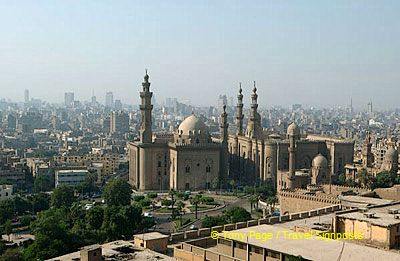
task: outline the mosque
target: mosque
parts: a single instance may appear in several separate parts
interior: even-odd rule
[[[144,79],[142,92],[140,93],[141,101],[140,109],[141,113],[140,140],[136,142],[130,142],[128,145],[129,165],[129,180],[132,186],[137,189],[143,191],[147,190],[162,191],[167,191],[171,189],[183,191],[194,190],[211,189],[214,184],[221,184],[227,179],[228,163],[227,151],[228,131],[227,114],[224,110],[220,118],[220,127],[221,139],[216,139],[211,137],[209,129],[197,116],[193,114],[183,120],[174,133],[162,134],[153,134],[152,129],[152,118],[151,113],[153,106],[151,103],[152,92],[150,92],[150,86],[149,77],[146,72]]]
[[[186,118],[173,133],[163,134],[152,133],[152,109],[149,77],[146,72],[142,85],[143,89],[140,93],[141,101],[140,109],[141,113],[140,140],[129,142],[128,146],[129,164],[129,180],[132,186],[141,191],[149,190],[160,191],[171,190],[198,190],[215,188],[214,184],[218,183],[222,187],[226,186],[228,180],[234,179],[239,185],[252,185],[257,186],[269,183],[277,186],[278,190],[285,189],[303,188],[310,184],[318,185],[331,182],[332,178],[339,173],[344,173],[345,165],[353,162],[354,141],[305,134],[295,122],[289,125],[286,135],[272,134],[263,129],[261,123],[261,117],[258,112],[257,91],[255,84],[251,98],[250,112],[246,129],[244,129],[243,96],[241,86],[239,90],[236,112],[235,133],[228,134],[227,114],[224,109],[220,117],[220,138],[211,137],[209,129],[197,116],[193,114]]]

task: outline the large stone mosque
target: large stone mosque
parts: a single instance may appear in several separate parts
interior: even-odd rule
[[[304,188],[311,184],[316,185],[330,183],[333,176],[339,173],[344,173],[344,166],[353,162],[354,141],[304,134],[295,122],[289,126],[286,135],[272,134],[262,128],[260,114],[258,113],[257,92],[255,85],[251,97],[251,108],[246,130],[244,129],[243,96],[241,86],[239,91],[236,115],[235,133],[228,134],[227,114],[224,109],[220,117],[220,138],[211,138],[208,126],[193,114],[184,119],[175,132],[166,134],[152,134],[152,109],[149,77],[146,72],[142,85],[143,89],[140,93],[141,101],[140,109],[141,113],[140,136],[139,141],[133,141],[128,143],[129,165],[129,180],[132,186],[141,191],[150,190],[158,191],[175,190],[195,190],[210,189],[216,181],[221,187],[226,186],[228,180],[233,179],[241,185],[260,185],[270,183],[280,189]]]
[[[151,112],[153,107],[151,103],[152,92],[150,92],[150,86],[149,77],[146,72],[142,85],[144,90],[140,93],[141,101],[140,108],[141,112],[140,141],[136,142],[130,142],[128,145],[129,161],[129,180],[132,186],[141,191],[148,190],[156,190],[160,191],[173,189],[176,190],[192,190],[211,189],[212,183],[216,181],[219,183],[227,179],[228,164],[227,151],[228,130],[227,115],[225,111],[221,114],[220,139],[213,139],[210,134],[209,129],[200,119],[193,114],[186,118],[182,122],[174,133],[153,135],[152,128],[152,119]]]

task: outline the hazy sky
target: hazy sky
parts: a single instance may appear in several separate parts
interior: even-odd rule
[[[63,101],[63,92],[74,91],[76,99],[89,100],[93,90],[99,101],[104,102],[105,91],[113,91],[115,99],[121,99],[126,103],[137,103],[145,68],[149,69],[150,80],[157,99],[162,100],[166,97],[175,97],[200,105],[215,104],[219,94],[237,97],[238,81],[243,83],[246,107],[249,103],[253,80],[257,81],[260,106],[279,105],[289,106],[294,103],[302,103],[315,106],[349,104],[351,96],[356,107],[365,107],[368,100],[372,100],[375,107],[386,108],[399,107],[400,87],[400,1],[337,1],[170,1],[101,1],[97,0],[63,1],[0,0],[0,97],[23,101],[23,89],[29,89],[32,97],[59,102]]]

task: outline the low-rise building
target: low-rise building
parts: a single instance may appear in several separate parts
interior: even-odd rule
[[[75,186],[80,184],[85,181],[85,179],[88,173],[89,173],[88,170],[68,169],[70,170],[57,170],[55,173],[55,186],[57,187],[61,185]]]
[[[348,232],[353,233],[356,231],[363,234],[362,242],[387,249],[392,248],[400,248],[400,203],[395,204],[386,204],[386,206],[382,206],[370,207],[369,209],[365,209],[361,211],[357,210],[348,211],[348,212],[336,215],[334,223],[334,232],[339,233],[344,233]]]
[[[13,192],[13,185],[0,185],[0,200],[10,199],[14,197]]]
[[[164,253],[166,252],[169,238],[169,236],[167,235],[162,234],[158,232],[149,232],[151,233],[146,233],[134,235],[134,244],[135,246],[144,247],[151,250],[158,252]]]

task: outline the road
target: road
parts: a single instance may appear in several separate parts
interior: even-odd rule
[[[231,200],[225,201],[225,207],[212,210],[203,213],[198,211],[198,220],[193,223],[193,225],[199,228],[201,227],[202,218],[206,216],[214,216],[221,215],[226,208],[238,206],[242,207],[249,211],[250,211],[250,205],[247,198],[237,198],[233,201]],[[171,233],[176,232],[175,226],[173,222],[172,222],[167,219],[172,215],[168,214],[159,214],[153,213],[153,215],[156,219],[157,223],[155,230],[156,231],[166,234],[170,234]],[[195,217],[195,213],[188,213],[183,215],[185,218],[189,218],[193,220]],[[189,226],[179,231],[185,231],[190,230],[190,226]],[[217,200],[221,202],[223,198]]]

